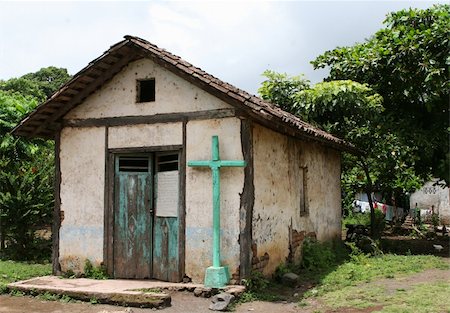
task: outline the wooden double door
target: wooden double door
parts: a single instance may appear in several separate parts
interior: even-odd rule
[[[115,155],[114,186],[114,220],[113,243],[113,274],[115,278],[145,279],[150,278],[176,282],[181,280],[180,265],[180,259],[179,242],[180,238],[179,201],[179,153],[151,153],[153,154],[130,155]]]

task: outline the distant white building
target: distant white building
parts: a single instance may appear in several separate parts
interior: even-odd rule
[[[422,188],[411,194],[410,199],[410,207],[413,208],[417,205],[421,212],[427,211],[431,214],[432,207],[434,206],[434,212],[438,214],[440,218],[442,223],[447,225],[450,224],[450,192],[449,188],[443,188],[440,186],[435,184],[439,179],[435,179],[426,183]]]

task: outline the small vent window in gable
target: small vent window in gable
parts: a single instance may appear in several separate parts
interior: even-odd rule
[[[155,101],[155,79],[148,79],[144,80],[137,80],[137,101],[138,103],[147,102],[151,102]]]

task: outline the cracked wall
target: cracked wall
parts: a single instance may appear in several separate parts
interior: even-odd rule
[[[257,269],[267,275],[272,273],[279,264],[287,261],[290,255],[297,260],[300,256],[300,247],[304,237],[312,237],[316,236],[318,240],[322,241],[340,238],[341,224],[340,153],[334,150],[315,143],[297,140],[275,132],[259,125],[255,125],[253,131],[255,200],[252,225],[254,245],[258,247],[253,252],[254,264],[257,263]],[[309,213],[305,216],[300,216],[300,192],[302,181],[297,179],[300,168],[307,168],[307,181],[306,202]]]

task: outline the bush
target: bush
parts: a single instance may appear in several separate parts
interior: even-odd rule
[[[264,289],[266,289],[269,284],[269,280],[260,272],[256,271],[253,271],[248,279],[243,279],[243,282],[245,286],[249,292],[256,291],[260,291]]]
[[[304,241],[302,253],[303,252],[301,267],[308,270],[321,270],[326,269],[332,266],[336,261],[337,257],[331,243],[321,243],[312,239],[308,239]]]
[[[103,264],[97,267],[93,265],[89,259],[85,259],[84,273],[84,277],[89,278],[102,280],[103,279],[108,279],[109,277],[107,273],[106,268]]]

